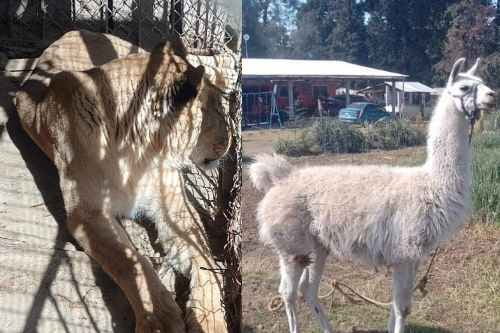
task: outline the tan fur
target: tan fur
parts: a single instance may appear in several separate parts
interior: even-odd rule
[[[180,40],[172,40],[158,47],[152,53],[126,54],[140,50],[117,38],[83,31],[67,33],[42,54],[36,69],[17,97],[18,114],[26,131],[57,167],[67,215],[68,229],[89,255],[95,259],[123,290],[135,312],[137,332],[183,332],[185,327],[181,312],[170,293],[161,282],[149,261],[137,251],[119,223],[120,218],[134,218],[145,215],[157,223],[168,263],[177,271],[191,277],[191,293],[186,321],[187,331],[226,332],[222,303],[221,281],[211,269],[215,268],[199,218],[185,197],[183,178],[179,167],[193,162],[205,168],[225,155],[230,144],[232,126],[222,104],[222,87],[215,86],[207,78],[203,67],[194,67],[188,62],[186,52]],[[106,63],[111,58],[119,58]]]

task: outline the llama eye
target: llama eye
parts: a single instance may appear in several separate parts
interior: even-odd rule
[[[469,90],[469,86],[463,86],[459,88],[461,89],[460,90],[464,92],[468,91]]]

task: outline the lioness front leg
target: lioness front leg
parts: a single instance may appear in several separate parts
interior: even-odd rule
[[[171,293],[164,287],[153,268],[149,260],[138,253],[121,226],[115,218],[97,210],[91,210],[81,205],[68,213],[68,219],[67,223],[69,231],[84,249],[87,254],[97,261],[104,270],[108,273],[124,292],[134,311],[136,319],[136,333],[174,333],[185,332],[185,327],[181,311],[175,302]]]

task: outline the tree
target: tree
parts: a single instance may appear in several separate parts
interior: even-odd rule
[[[297,0],[243,0],[243,33],[250,36],[248,43],[248,53],[249,57],[287,57],[290,53],[290,38],[289,27],[296,8],[298,4]],[[244,48],[244,55],[246,51]]]
[[[478,57],[485,57],[489,56],[493,59],[498,58],[494,54],[497,48],[497,27],[494,22],[495,14],[495,9],[488,1],[474,0],[463,0],[449,8],[449,14],[452,18],[451,26],[448,31],[444,47],[442,60],[436,64],[435,68],[436,72],[436,80],[444,83],[447,75],[456,59],[461,57],[465,57],[468,63],[466,67]]]
[[[353,0],[309,0],[298,9],[297,16],[297,26],[292,35],[292,43],[293,55],[299,58],[326,59],[335,59],[358,63],[367,63],[367,56],[365,44],[366,36],[366,31],[364,23],[364,13],[360,2]]]
[[[292,56],[305,59],[325,59],[329,58],[329,47],[327,41],[333,29],[333,1],[329,0],[309,0],[298,9],[296,27],[292,34]]]
[[[449,24],[446,10],[450,4],[457,2],[456,0],[442,0],[428,1],[410,0],[406,1],[388,0],[367,0],[364,4],[369,17],[367,25],[367,33],[368,61],[373,66],[389,70],[398,71],[409,75],[412,79],[426,82],[430,82],[433,76],[432,67],[441,57],[442,47]]]
[[[354,0],[334,0],[333,20],[334,26],[327,40],[329,47],[329,55],[334,59],[343,60],[360,64],[366,64],[368,60],[366,45],[366,28],[364,22],[364,12],[361,3]]]

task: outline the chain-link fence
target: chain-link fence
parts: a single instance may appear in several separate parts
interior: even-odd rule
[[[29,55],[44,48],[69,30],[82,29],[110,33],[120,37],[146,49],[151,49],[158,41],[164,38],[174,31],[183,37],[187,47],[198,49],[222,50],[224,46],[230,43],[233,37],[227,30],[228,16],[219,1],[207,0],[67,0],[63,1],[51,0],[5,0],[0,3],[0,44],[4,52],[9,51],[11,56],[15,52]]]
[[[186,171],[186,183],[193,202],[202,218],[209,240],[209,244],[214,258],[222,268],[224,283],[224,300],[228,325],[231,332],[240,331],[241,305],[240,245],[239,193],[241,185],[241,142],[240,123],[241,119],[239,41],[238,33],[241,28],[231,23],[223,3],[215,0],[5,0],[0,2],[0,52],[11,58],[30,57],[37,56],[49,45],[68,31],[78,29],[109,33],[120,37],[150,51],[159,41],[163,40],[173,33],[180,35],[185,44],[192,53],[214,55],[214,66],[232,82],[232,89],[229,93],[226,106],[235,127],[232,143],[229,153],[218,169],[207,173],[200,170],[193,169]]]

